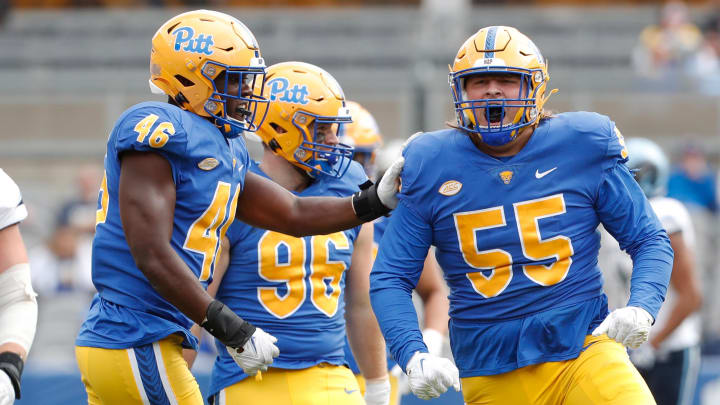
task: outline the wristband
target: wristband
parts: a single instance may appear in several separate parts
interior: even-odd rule
[[[13,352],[2,352],[0,355],[0,370],[4,371],[9,376],[15,392],[15,398],[19,400],[21,396],[20,385],[20,380],[24,364],[22,358],[17,354]]]
[[[390,213],[391,209],[387,208],[380,200],[377,193],[376,184],[372,184],[371,186],[360,191],[354,194],[352,198],[352,203],[354,211],[357,217],[364,222],[368,222]]]
[[[213,300],[208,307],[205,319],[200,326],[207,330],[211,334],[226,346],[242,351],[245,344],[250,338],[256,330],[254,326],[247,322],[218,300]]]

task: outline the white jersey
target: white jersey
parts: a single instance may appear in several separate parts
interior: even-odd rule
[[[19,188],[15,182],[0,168],[0,230],[17,223],[21,221],[27,217],[27,209],[23,203]]]
[[[629,256],[619,251],[618,243],[605,230],[602,233],[599,263],[605,279],[604,288],[609,300],[609,307],[613,309],[625,306],[629,297],[630,280],[632,269],[632,262]],[[670,235],[680,232],[688,249],[693,253],[695,246],[695,233],[689,213],[683,204],[677,200],[665,197],[656,197],[649,200],[651,205],[666,231]],[[659,350],[663,352],[681,350],[700,343],[700,315],[696,313],[687,317],[662,343]],[[651,330],[651,337],[654,332],[660,331],[670,315],[676,296],[674,289],[670,283],[665,300]]]

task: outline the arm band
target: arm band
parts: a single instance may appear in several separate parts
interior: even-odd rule
[[[211,334],[226,346],[242,351],[244,345],[250,338],[256,330],[254,326],[247,322],[218,300],[213,300],[207,310],[205,319],[200,326],[207,330]]]
[[[391,210],[382,204],[377,193],[377,184],[371,184],[369,186],[354,194],[352,198],[352,203],[354,211],[357,217],[364,222],[368,222],[380,217],[388,214]]]
[[[9,376],[15,392],[15,398],[19,400],[21,396],[20,381],[24,363],[21,357],[17,354],[13,352],[2,352],[0,355],[0,370],[4,371]]]

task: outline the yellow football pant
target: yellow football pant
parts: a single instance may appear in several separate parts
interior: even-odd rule
[[[389,378],[391,387],[390,400],[389,405],[399,405],[398,381],[396,377],[390,374]],[[365,391],[365,382],[364,377],[360,374],[355,374],[361,393],[364,397]]]
[[[182,356],[181,337],[174,334],[166,338],[148,345],[126,349],[110,349],[76,346],[76,357],[88,397],[88,405],[176,404],[181,405],[203,405],[203,399],[197,383]]]
[[[215,396],[214,405],[252,404],[271,405],[365,405],[364,401],[353,373],[347,367],[324,364],[320,364],[313,367],[297,370],[290,370],[271,368],[261,374],[261,378],[250,377],[222,390]]]
[[[462,392],[467,405],[514,404],[555,405],[654,405],[655,402],[645,382],[630,361],[625,348],[620,344],[603,335],[598,337],[587,336],[584,344],[585,350],[575,359],[558,362],[550,362],[528,366],[498,375],[462,378]]]

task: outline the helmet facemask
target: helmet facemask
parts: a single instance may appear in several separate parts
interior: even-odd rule
[[[353,158],[354,151],[352,147],[343,143],[332,145],[325,143],[326,133],[320,130],[321,126],[330,125],[328,129],[335,137],[339,138],[341,134],[343,125],[352,122],[350,115],[322,116],[303,111],[299,111],[294,114],[292,122],[302,136],[302,141],[293,154],[297,164],[306,169],[309,175],[314,178],[321,174],[337,178],[342,177],[348,169]]]
[[[263,108],[260,112],[263,116],[258,116],[258,106],[269,102],[263,95],[265,72],[264,65],[256,66],[245,66],[241,67],[224,65],[216,62],[208,61],[202,71],[203,76],[210,80],[213,86],[213,91],[204,106],[204,110],[212,117],[227,137],[234,138],[246,131],[255,132],[262,123],[267,109]]]
[[[454,107],[457,113],[459,126],[466,131],[478,134],[483,142],[492,146],[499,146],[507,144],[515,138],[521,129],[535,123],[537,119],[539,107],[537,103],[538,92],[545,88],[540,69],[532,70],[528,69],[510,68],[504,67],[483,67],[466,69],[450,74],[451,87],[454,100]],[[504,96],[507,98],[481,98],[469,99],[464,85],[468,79],[477,75],[490,75],[492,74],[504,74],[517,75],[521,78],[517,94]],[[511,121],[507,122],[507,114],[513,113],[511,109],[517,109],[514,113]]]

